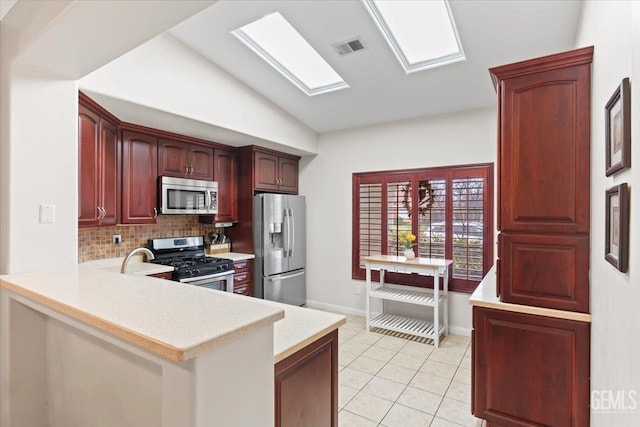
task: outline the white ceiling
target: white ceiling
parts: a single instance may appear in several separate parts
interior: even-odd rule
[[[252,1],[230,1],[222,0],[170,30],[172,35],[267,98],[316,131],[324,132],[416,117],[471,109],[495,104],[495,93],[487,70],[491,67],[572,49],[581,8],[581,1],[531,0],[496,1],[450,0],[451,7],[467,60],[450,65],[406,75],[360,0]],[[278,10],[350,85],[348,89],[311,97],[304,94],[237,40],[230,31]],[[368,49],[341,57],[333,50],[332,45],[360,36]]]

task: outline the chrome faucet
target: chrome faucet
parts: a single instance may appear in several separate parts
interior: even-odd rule
[[[147,261],[155,259],[155,257],[153,253],[147,248],[143,247],[138,247],[140,248],[133,249],[125,258],[122,263],[120,273],[125,274],[128,263],[132,257],[138,253],[142,252],[142,253],[146,254],[147,258]]]

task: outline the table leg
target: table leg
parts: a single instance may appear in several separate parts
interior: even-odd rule
[[[448,276],[449,268],[448,266],[444,268],[443,281],[444,279],[443,288],[443,294],[445,298],[444,305],[444,316],[445,336],[449,335],[448,334]]]
[[[435,348],[439,348],[439,325],[440,321],[439,310],[439,273],[438,269],[433,268],[434,290],[434,307],[433,311],[434,335],[434,344]]]
[[[369,332],[370,330],[370,297],[369,297],[371,285],[371,267],[367,262],[366,267],[366,271],[365,294],[365,301],[366,323],[366,331]]]

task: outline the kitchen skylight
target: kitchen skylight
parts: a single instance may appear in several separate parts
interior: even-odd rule
[[[308,95],[311,96],[338,90],[350,87],[346,83],[337,73],[279,12],[275,12],[249,24],[232,31],[232,34],[291,82]]]
[[[465,60],[464,54],[449,4],[447,0],[414,1],[398,0],[394,1],[374,0],[362,0],[365,6],[382,32],[406,73],[410,73]]]

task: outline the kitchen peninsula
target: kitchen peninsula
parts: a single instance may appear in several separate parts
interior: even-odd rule
[[[281,363],[291,361],[290,366],[300,366],[300,360],[315,360],[313,368],[317,370],[319,361],[332,363],[326,367],[334,376],[330,391],[335,393],[326,399],[337,415],[337,392],[335,382],[337,374],[337,328],[344,323],[344,317],[180,284],[155,278],[126,275],[80,266],[75,269],[2,276],[0,280],[2,318],[0,322],[1,425],[34,425],[211,426],[269,425],[278,417],[273,408],[287,407],[276,396],[274,378]],[[328,350],[328,359],[305,358],[303,352],[317,344]]]

